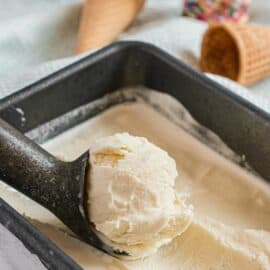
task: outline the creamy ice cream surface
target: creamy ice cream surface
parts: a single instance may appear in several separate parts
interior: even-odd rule
[[[95,225],[97,230],[109,239],[112,245],[126,251],[134,258],[147,256],[155,251],[161,246],[168,243],[174,238],[184,232],[190,224],[193,213],[193,208],[185,203],[185,199],[175,192],[175,180],[178,175],[175,162],[165,151],[151,143],[146,138],[140,137],[132,136],[127,133],[117,133],[117,134],[101,138],[97,140],[91,145],[90,154],[90,169],[88,190],[89,198],[89,207],[90,219]]]
[[[89,185],[91,219],[95,222],[100,233],[117,245],[128,248],[139,257],[144,256],[140,253],[148,248],[149,256],[135,260],[121,260],[108,255],[79,240],[54,216],[47,210],[0,182],[0,196],[25,216],[62,250],[71,257],[85,270],[231,270],[270,270],[270,186],[266,181],[250,173],[213,150],[188,132],[190,125],[177,125],[148,104],[134,102],[115,106],[67,131],[44,144],[43,147],[52,154],[67,161],[72,161],[90,148],[91,154],[92,177]],[[183,111],[179,109],[179,103],[162,96],[161,108],[170,109],[175,116],[174,120],[181,120],[181,124],[185,124],[181,119]],[[155,94],[151,101],[157,102],[160,98]],[[215,143],[220,151],[225,144]],[[191,220],[191,209],[189,205],[193,205],[193,215]],[[125,132],[141,137],[128,136]],[[99,197],[94,205],[95,195]],[[140,95],[149,91],[143,90]],[[199,132],[205,134],[200,127]],[[151,253],[160,245],[156,252]],[[190,119],[185,115],[185,121]],[[116,178],[123,180],[115,182]],[[171,224],[168,220],[175,220]]]

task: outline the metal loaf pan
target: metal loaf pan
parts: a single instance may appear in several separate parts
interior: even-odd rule
[[[270,145],[269,141],[270,131],[270,115],[238,96],[230,92],[220,85],[212,81],[154,46],[138,42],[121,42],[116,43],[57,72],[50,76],[39,81],[0,101],[0,117],[8,122],[24,133],[28,132],[72,110],[95,100],[122,87],[139,84],[171,95],[178,99],[189,111],[198,122],[212,130],[222,138],[224,142],[240,155],[244,155],[249,163],[261,176],[270,182]],[[5,204],[1,202],[0,215],[0,223],[5,224],[15,216],[14,225],[6,227],[23,241],[32,252],[38,255],[47,267],[54,269],[79,269],[69,258],[60,252],[56,252],[57,256],[50,257],[46,252],[50,248],[55,248],[52,243],[39,233],[12,209]],[[46,135],[47,139],[58,134],[91,116],[98,113],[97,111],[87,116],[79,116],[62,126],[53,130]],[[19,229],[21,223],[26,224]],[[63,268],[62,263],[69,266]],[[33,240],[29,246],[29,239]],[[23,119],[21,113],[22,110],[24,114]]]

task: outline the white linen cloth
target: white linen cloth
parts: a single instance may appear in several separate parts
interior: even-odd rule
[[[0,99],[54,72],[88,54],[74,56],[74,50],[78,29],[82,1],[78,0],[0,0]],[[165,50],[177,58],[182,60],[197,69],[202,35],[206,28],[206,23],[180,16],[182,4],[182,0],[148,0],[143,11],[129,28],[120,36],[118,40],[137,40],[151,43]],[[213,79],[226,86],[230,90],[237,93],[270,113],[270,79],[266,79],[247,89],[227,79],[218,76],[208,75]],[[253,0],[251,6],[251,21],[270,25],[270,1],[258,0]]]

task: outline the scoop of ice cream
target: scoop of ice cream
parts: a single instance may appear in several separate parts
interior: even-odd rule
[[[167,153],[144,138],[132,136],[127,133],[120,133],[112,136],[102,138],[98,140],[91,146],[89,184],[88,192],[89,200],[88,202],[90,218],[95,225],[97,231],[108,240],[113,246],[126,251],[134,257],[144,257],[154,252],[161,246],[169,242],[175,237],[184,232],[190,224],[193,214],[192,207],[185,204],[185,200],[176,194],[174,188],[175,180],[178,175],[175,162]]]

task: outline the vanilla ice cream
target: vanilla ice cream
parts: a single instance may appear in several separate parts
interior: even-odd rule
[[[184,199],[177,195],[175,191],[175,180],[178,175],[175,162],[165,151],[151,143],[145,138],[132,136],[127,133],[119,133],[112,136],[100,138],[91,145],[90,154],[90,168],[88,193],[89,197],[88,204],[91,221],[95,224],[96,229],[110,240],[112,244],[121,250],[125,250],[133,257],[144,257],[154,252],[161,246],[168,243],[175,237],[179,235],[185,231],[191,222],[193,212],[191,206],[186,205]]]
[[[98,225],[100,233],[114,240],[114,245],[123,245],[125,249],[130,241],[130,251],[134,252],[134,248],[140,240],[144,243],[138,246],[143,249],[146,242],[154,246],[170,238],[174,237],[170,242],[159,247],[156,252],[138,260],[121,260],[108,255],[79,240],[54,216],[47,210],[0,182],[0,196],[20,212],[31,218],[30,221],[61,249],[70,256],[85,270],[211,270],[270,270],[270,186],[267,182],[232,162],[232,152],[215,136],[203,127],[195,123],[185,109],[174,99],[154,91],[137,88],[139,98],[147,94],[147,103],[134,102],[115,106],[67,131],[44,144],[43,147],[52,154],[66,161],[72,161],[90,148],[93,155],[91,162],[95,163],[93,174],[100,173],[105,175],[117,173],[117,168],[127,168],[127,174],[133,167],[132,178],[127,182],[136,188],[132,191],[129,186],[115,185],[114,179],[102,178],[91,179],[90,184],[98,179],[102,179],[102,183],[94,184],[99,191],[90,188],[90,196],[100,194],[105,203],[100,202],[91,216]],[[180,221],[179,217],[190,214],[188,205],[194,205],[192,222],[182,234],[174,236],[186,227],[180,224],[180,231],[173,226],[171,232],[165,222],[170,219],[170,211],[176,222]],[[123,136],[123,132],[144,137],[159,147],[156,147],[145,140],[137,137]],[[150,174],[141,182],[141,166]],[[136,152],[132,158],[137,162],[136,167],[129,163],[131,150]],[[150,225],[139,227],[140,221],[151,220]],[[45,126],[41,128],[42,135],[52,127]],[[164,151],[168,153],[175,161],[179,175],[177,175],[174,163]],[[111,222],[108,226],[108,211],[111,207]],[[127,231],[132,222],[134,235]],[[163,185],[167,187],[159,194],[157,190]],[[128,198],[135,198],[128,205],[124,203]],[[121,217],[129,218],[127,222],[120,222]],[[157,169],[163,172],[154,179],[153,175],[157,175]],[[146,198],[142,201],[138,200],[137,194]],[[169,235],[156,234],[159,230]],[[160,196],[164,196],[163,203],[159,201]],[[158,215],[164,227],[158,223]],[[121,133],[117,140],[114,134]],[[141,212],[139,207],[147,205]],[[148,160],[155,160],[148,166]],[[168,194],[174,194],[167,201]],[[147,193],[136,192],[141,189]],[[154,181],[158,186],[150,184]],[[218,153],[226,155],[227,159]],[[101,191],[101,185],[106,187]],[[117,210],[123,211],[123,216]],[[148,219],[145,213],[150,213]],[[107,148],[114,149],[108,152]]]

